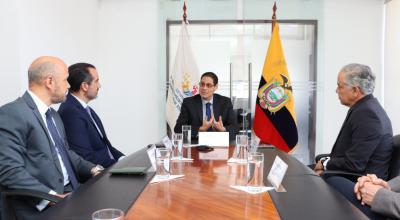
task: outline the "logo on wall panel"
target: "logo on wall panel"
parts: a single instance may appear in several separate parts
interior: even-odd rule
[[[198,91],[198,87],[197,85],[193,85],[191,89],[191,86],[190,75],[187,73],[186,72],[183,76],[182,86],[181,84],[182,91],[185,97],[187,97],[191,96],[196,95]]]
[[[280,110],[289,100],[289,91],[292,92],[292,87],[289,83],[289,81],[287,77],[281,74],[280,75],[282,79],[281,80],[274,78],[273,78],[269,84],[267,83],[259,90],[258,94],[260,106],[265,109],[267,109],[271,112],[276,112]]]

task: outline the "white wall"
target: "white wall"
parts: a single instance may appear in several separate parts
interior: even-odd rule
[[[30,63],[37,57],[43,55],[51,55],[61,57],[68,65],[78,62],[86,62],[93,63],[98,69],[103,87],[100,91],[98,99],[90,103],[96,110],[102,119],[107,131],[109,138],[115,146],[125,153],[129,154],[151,143],[158,141],[161,136],[161,115],[165,113],[160,109],[164,104],[161,100],[163,96],[164,87],[160,86],[160,80],[158,62],[158,38],[159,34],[158,23],[158,0],[115,0],[68,0],[63,1],[45,0],[26,1],[22,0],[0,0],[0,7],[0,71],[0,106],[20,96],[27,89],[27,69]]]
[[[400,93],[400,61],[399,63],[400,55],[400,0],[392,0],[386,4],[386,19],[385,42],[385,75],[384,82],[385,84],[384,89],[385,93],[384,97],[385,101],[385,108],[389,116],[392,121],[393,131],[394,134],[400,134],[400,116],[399,112],[400,108],[400,102],[398,101],[398,97]]]
[[[149,144],[159,141],[163,132],[162,126],[165,122],[165,110],[161,110],[165,104],[165,86],[161,82],[165,75],[160,76],[158,66],[159,61],[158,56],[159,51],[158,38],[159,34],[158,13],[158,1],[154,0],[102,0],[100,4],[98,15],[99,19],[99,30],[98,35],[100,40],[98,46],[99,61],[97,67],[100,72],[102,87],[97,101],[98,111],[107,129],[108,135],[114,146],[126,153],[131,153]]]

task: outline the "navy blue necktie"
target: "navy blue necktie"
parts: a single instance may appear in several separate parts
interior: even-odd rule
[[[107,147],[107,151],[110,158],[114,160],[115,159],[110,150],[107,143],[106,142],[105,137],[101,132],[100,128],[99,128],[97,123],[96,122],[96,121],[92,115],[91,111],[92,111],[90,107],[88,105],[85,109],[87,113],[88,113],[96,128],[101,138],[104,140]]]
[[[210,106],[211,108],[211,103],[207,102],[209,103],[206,103],[206,112],[207,120],[208,122],[211,118],[211,110]]]
[[[54,123],[51,114],[51,109],[49,109],[46,113],[46,121],[48,128],[48,129],[53,140],[56,148],[66,169],[70,181],[73,189],[76,189],[79,185],[71,164],[68,154],[65,148],[64,143],[62,140]]]

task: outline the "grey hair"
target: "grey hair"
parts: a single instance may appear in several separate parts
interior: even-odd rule
[[[52,62],[46,61],[48,62],[44,62],[38,65],[32,66],[28,71],[28,77],[29,83],[40,83],[44,78],[48,76],[50,72],[54,72],[55,68],[55,64]]]
[[[353,87],[359,87],[362,93],[366,95],[371,94],[374,92],[375,84],[375,74],[372,72],[370,67],[362,64],[353,63],[347,65],[342,68],[340,72],[344,73],[345,75],[345,80],[347,85]]]

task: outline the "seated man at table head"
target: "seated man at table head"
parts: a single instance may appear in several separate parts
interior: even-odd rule
[[[101,120],[94,110],[88,106],[88,103],[96,98],[99,90],[101,86],[99,80],[99,76],[96,69],[93,65],[86,63],[77,63],[72,65],[68,68],[69,72],[68,82],[71,86],[65,102],[61,104],[58,111],[63,121],[65,128],[68,142],[72,150],[73,150],[83,158],[95,164],[100,164],[104,167],[109,167],[124,155],[112,146],[107,136]]]
[[[342,68],[338,75],[336,92],[342,105],[349,106],[348,112],[332,150],[328,158],[323,158],[315,165],[315,171],[320,174],[325,170],[336,170],[362,174],[373,173],[382,179],[386,179],[388,175],[388,168],[391,157],[393,136],[391,122],[386,113],[376,98],[372,95],[375,85],[375,76],[369,67],[361,64],[348,64]]]
[[[67,67],[63,61],[56,57],[44,56],[33,61],[28,70],[29,88],[21,97],[14,101],[0,107],[0,185],[12,189],[22,189],[33,190],[56,195],[62,198],[69,192],[76,189],[79,185],[79,180],[84,180],[97,173],[101,168],[85,160],[70,150],[66,140],[64,126],[57,112],[49,106],[65,101],[69,85],[67,79],[68,75]],[[33,219],[39,212],[49,205],[48,201],[36,199],[29,197],[19,197],[12,200],[13,206],[17,211],[17,219]]]
[[[202,74],[200,82],[200,94],[190,97],[184,99],[181,107],[181,111],[176,123],[174,130],[177,134],[182,132],[182,125],[191,125],[193,138],[198,138],[198,132],[211,131],[229,131],[230,139],[234,138],[238,130],[236,118],[233,111],[231,100],[227,97],[214,93],[218,88],[218,78],[216,74],[212,72],[207,72]]]
[[[327,183],[329,184],[342,194],[352,203],[371,219],[388,219],[386,218],[400,219],[400,175],[387,182],[379,178],[373,174],[369,174],[358,178],[357,184],[343,177],[337,176],[330,177],[326,179]]]

